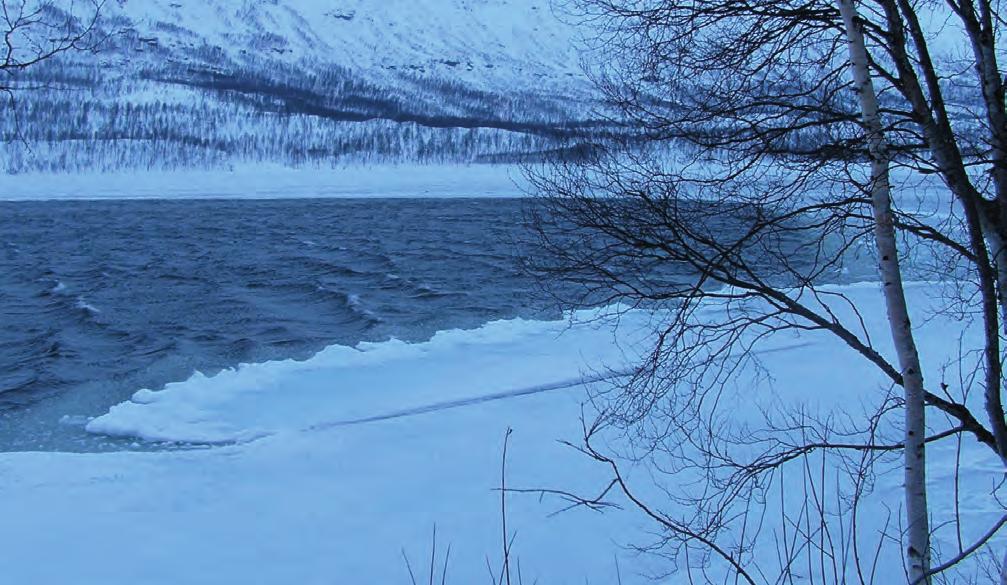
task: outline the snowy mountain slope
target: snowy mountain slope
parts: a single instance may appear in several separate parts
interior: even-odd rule
[[[475,85],[481,90],[502,91],[527,90],[570,90],[584,81],[574,43],[577,30],[557,16],[547,0],[274,0],[266,2],[247,0],[127,0],[110,12],[129,20],[145,44],[167,47],[174,54],[211,46],[237,62],[279,61],[283,62],[333,64],[372,76],[395,79],[399,73],[423,74]]]
[[[582,32],[555,14],[548,0],[120,0],[104,4],[100,27],[109,36],[98,54],[76,54],[25,72],[22,83],[49,88],[18,102],[16,115],[0,111],[0,129],[12,147],[0,155],[0,166],[8,172],[65,172],[226,167],[238,163],[325,164],[371,162],[512,162],[560,150],[578,154],[612,130],[594,114],[597,98],[580,66],[576,40]],[[31,147],[17,146],[23,137]]]

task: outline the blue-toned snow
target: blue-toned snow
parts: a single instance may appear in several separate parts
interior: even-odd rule
[[[91,453],[13,453],[0,455],[0,518],[0,559],[10,582],[52,583],[255,584],[409,583],[403,551],[416,571],[426,575],[432,529],[436,524],[441,557],[450,543],[449,583],[484,582],[500,555],[500,453],[507,428],[514,428],[508,462],[508,487],[553,488],[593,495],[605,485],[608,470],[558,441],[580,441],[582,416],[593,416],[585,387],[602,388],[605,382],[570,383],[631,364],[660,315],[637,310],[622,314],[618,327],[588,311],[557,321],[514,320],[493,322],[475,330],[445,332],[417,345],[394,341],[327,350],[304,362],[280,362],[246,366],[211,377],[198,375],[158,392],[144,391],[88,424],[89,430],[157,440],[238,441],[229,445],[183,451]],[[652,583],[648,576],[677,567],[675,562],[635,553],[625,546],[653,543],[653,524],[629,507],[600,514],[583,508],[552,515],[567,504],[555,498],[510,494],[508,521],[524,579],[546,583]],[[779,397],[814,410],[839,405],[848,408],[889,388],[877,370],[825,333],[777,334],[759,347],[771,380],[750,367],[737,371],[720,400],[737,406],[738,417],[753,417]],[[996,484],[1001,465],[969,440],[962,451],[964,540],[970,542],[989,527],[1000,506],[981,486]],[[901,469],[894,465],[882,468],[860,514],[862,554],[873,559],[875,543],[901,498]],[[952,319],[920,319],[919,344],[930,381],[944,380],[941,364],[958,353],[949,332],[962,330]],[[891,355],[878,285],[835,287],[860,307],[867,330],[883,353]],[[928,454],[933,502],[951,501],[955,458],[954,441],[933,445]],[[897,540],[886,539],[876,571],[881,582],[895,582],[902,576]],[[765,517],[757,557],[772,564],[781,532],[774,513]],[[798,468],[786,475],[781,497],[797,510],[809,499]],[[647,473],[631,474],[640,494],[669,514],[683,513],[649,485]],[[922,311],[941,295],[937,285],[910,286],[910,301]],[[954,532],[941,530],[936,541],[945,551],[954,549]],[[955,510],[936,504],[934,526],[939,526]],[[715,319],[721,309],[713,304],[701,313]],[[842,302],[833,307],[842,319],[851,316]],[[611,435],[602,445],[616,449],[621,439]],[[966,344],[978,332],[965,329]],[[680,571],[669,583],[685,579]]]

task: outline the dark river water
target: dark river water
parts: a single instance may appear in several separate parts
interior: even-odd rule
[[[133,446],[83,432],[83,423],[142,388],[161,389],[166,383],[188,379],[196,370],[210,375],[237,364],[288,358],[305,359],[326,346],[397,338],[409,341],[425,340],[439,330],[477,327],[491,320],[510,318],[559,318],[560,308],[521,267],[522,242],[530,238],[524,220],[530,199],[363,199],[357,200],[0,202],[0,450],[98,450]],[[660,282],[683,278],[683,268],[665,264],[661,270],[646,267],[646,279]],[[786,244],[798,257],[804,253],[798,240]],[[836,275],[828,278],[857,280],[862,274]],[[726,220],[720,232],[738,231]]]
[[[102,447],[80,430],[79,420],[102,413],[140,388],[160,388],[167,382],[184,380],[197,370],[210,373],[242,363],[281,358],[306,358],[327,345],[386,339],[422,340],[443,329],[476,327],[492,319],[518,317],[557,317],[559,310],[537,293],[535,283],[520,270],[515,251],[522,229],[522,200],[368,200],[27,202],[0,204],[0,423],[0,449],[90,449]]]

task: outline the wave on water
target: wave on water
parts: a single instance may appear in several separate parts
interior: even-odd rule
[[[96,315],[101,313],[102,311],[93,305],[87,302],[84,296],[81,295],[76,298],[75,306],[79,309],[91,315]]]
[[[319,293],[328,298],[334,298],[352,314],[361,319],[369,325],[376,325],[382,323],[383,319],[379,316],[370,308],[365,305],[359,294],[335,290],[320,284],[314,289]]]
[[[55,423],[63,414],[96,416],[129,397],[138,387],[157,388],[190,377],[194,371],[218,372],[238,364],[292,358],[304,360],[333,344],[348,347],[395,338],[420,343],[442,330],[477,327],[496,318],[558,316],[552,304],[533,297],[534,285],[513,258],[515,234],[521,230],[522,204],[519,200],[470,202],[434,200],[288,200],[284,201],[142,201],[35,203],[0,203],[0,231],[6,237],[0,252],[0,273],[10,275],[0,286],[0,363],[13,366],[0,373],[0,413],[9,421],[0,432],[0,450],[16,448],[47,449],[52,436],[69,432]]]
[[[347,301],[349,306],[358,313],[366,318],[380,323],[383,320],[370,309],[365,306],[359,294],[349,294],[347,297]]]

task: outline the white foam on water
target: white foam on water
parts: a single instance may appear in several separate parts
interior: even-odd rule
[[[76,300],[75,306],[80,309],[88,313],[93,315],[100,314],[101,310],[89,303],[87,301],[84,296],[78,296]]]

